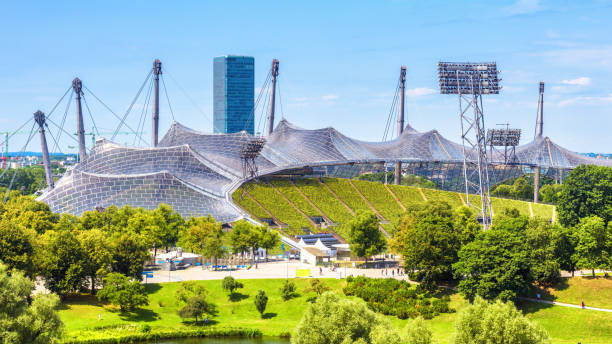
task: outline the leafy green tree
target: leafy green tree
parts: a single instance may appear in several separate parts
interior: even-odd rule
[[[405,327],[403,331],[405,340],[406,343],[415,344],[432,344],[432,333],[430,329],[427,325],[422,317],[419,317],[415,319],[409,320]]]
[[[34,258],[34,243],[36,239],[36,233],[31,229],[27,229],[12,221],[4,220],[0,220],[0,260],[7,264],[9,269],[17,269],[22,271],[29,277],[33,277],[35,273]]]
[[[323,281],[317,278],[315,278],[310,280],[310,286],[305,289],[305,292],[314,292],[318,295],[320,296],[321,295],[327,291],[331,290]]]
[[[120,273],[132,278],[140,280],[142,279],[142,273],[145,262],[150,259],[150,255],[146,241],[141,235],[135,234],[126,233],[113,237],[112,244],[113,261],[111,265],[112,271]]]
[[[39,234],[42,234],[49,230],[53,230],[60,217],[51,211],[48,205],[42,202],[39,202],[28,196],[21,196],[14,198],[10,198],[3,207],[3,217],[7,220],[21,225],[28,229],[32,229]]]
[[[355,215],[355,216],[348,224],[348,240],[352,254],[358,257],[364,257],[366,261],[366,268],[368,257],[376,255],[384,251],[386,247],[386,240],[385,238],[378,228],[379,224],[379,220],[373,212],[369,211],[358,210]]]
[[[89,278],[91,294],[94,295],[96,291],[96,287],[101,278],[109,271],[113,260],[112,243],[108,236],[104,232],[99,229],[94,228],[94,229],[78,232],[77,239],[80,243],[84,258],[82,266],[84,274]]]
[[[491,192],[493,196],[504,197],[513,197],[513,190],[511,186],[509,185],[504,184],[500,184],[494,188],[492,192]]]
[[[245,220],[241,220],[236,222],[235,222],[230,235],[231,244],[232,248],[232,252],[236,254],[238,253],[243,254],[252,248],[257,246],[258,239],[258,234],[254,231],[253,227],[254,227],[251,223]]]
[[[552,203],[556,204],[558,202],[562,189],[562,184],[546,184],[548,185],[543,185],[540,189],[540,198],[543,202]]]
[[[404,257],[404,268],[412,272],[418,271],[417,277],[421,282],[422,287],[428,290],[433,290],[438,282],[451,279],[453,275],[451,266],[458,260],[458,252],[463,244],[471,242],[480,230],[480,226],[477,222],[474,213],[467,208],[460,208],[453,212],[450,206],[444,202],[428,202],[424,204],[414,206],[408,209],[395,231],[391,246]]]
[[[234,290],[241,288],[243,288],[243,284],[232,277],[230,276],[226,276],[222,281],[222,288],[225,290],[229,291],[229,298],[232,299],[234,292]]]
[[[185,222],[182,216],[177,212],[173,210],[171,206],[162,203],[152,212],[157,221],[158,225],[152,233],[153,236],[167,249],[178,241],[180,235],[185,229]]]
[[[195,318],[196,325],[198,321],[198,318],[203,318],[204,314],[213,315],[216,313],[216,306],[213,304],[207,301],[207,291],[204,286],[197,284],[193,281],[187,281],[181,283],[175,295],[177,300],[182,303],[185,303],[183,307],[179,309],[178,314],[183,318]]]
[[[535,281],[541,285],[550,286],[554,285],[560,279],[560,266],[557,254],[557,243],[559,239],[559,232],[556,225],[551,224],[550,221],[540,218],[530,219],[525,229],[525,242],[529,248],[530,266],[531,274]]]
[[[565,226],[570,227],[577,225],[581,219],[594,215],[599,216],[606,224],[612,220],[612,168],[608,167],[589,165],[582,165],[572,170],[569,175],[565,180],[557,204],[558,218],[561,224]]]
[[[295,283],[287,279],[285,281],[280,289],[281,293],[281,297],[286,301],[296,296],[296,287]]]
[[[280,238],[280,234],[276,230],[272,230],[266,226],[257,226],[254,230],[258,232],[257,235],[258,235],[257,246],[267,251],[279,246],[281,242]]]
[[[0,341],[5,344],[40,344],[55,343],[60,338],[63,328],[62,322],[58,315],[56,310],[59,305],[59,298],[53,294],[38,294],[33,297],[31,303],[28,302],[34,289],[34,283],[24,275],[22,271],[8,269],[6,265],[0,263],[0,308]]]
[[[460,313],[455,323],[456,330],[454,344],[461,344],[485,343],[496,344],[517,343],[526,344],[546,344],[550,343],[550,338],[546,331],[537,324],[532,322],[528,319],[510,303],[504,303],[499,300],[491,304],[481,298],[477,297],[472,304],[464,308]]]
[[[533,185],[530,185],[525,178],[520,177],[515,180],[512,189],[512,193],[513,197],[520,199],[529,199],[533,198],[534,190]]]
[[[594,277],[595,275],[594,270],[598,268],[609,268],[611,264],[610,257],[612,253],[612,229],[610,225],[606,226],[603,219],[597,216],[591,216],[582,219],[576,228],[574,234],[576,239],[575,254],[577,265],[582,268],[591,269]]]
[[[209,217],[192,217],[186,222],[187,228],[184,232],[182,240],[182,244],[191,251],[213,260],[215,266],[217,259],[222,257],[227,253],[222,240],[223,234],[221,223],[216,221],[213,217],[207,216]]]
[[[58,232],[50,230],[39,237],[39,248],[37,251],[37,264],[45,281],[45,285],[49,290],[62,296],[78,291],[81,287],[86,276],[84,269],[85,256],[79,242],[72,232],[66,231],[62,231]]]
[[[110,302],[111,304],[119,306],[122,313],[132,311],[140,306],[148,304],[148,298],[144,286],[139,281],[135,280],[130,281],[127,276],[119,273],[109,273],[104,279],[104,287],[98,292],[97,296],[100,301]]]
[[[256,308],[260,314],[260,315],[263,319],[263,317],[267,304],[268,300],[268,296],[266,294],[263,290],[259,290],[254,299],[254,303]]]
[[[557,232],[557,240],[555,244],[555,255],[559,264],[561,269],[567,271],[571,272],[573,278],[577,265],[577,261],[578,257],[575,253],[576,239],[577,239],[572,228],[568,228],[560,226],[556,226],[555,228]]]

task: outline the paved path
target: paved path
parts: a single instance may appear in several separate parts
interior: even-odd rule
[[[559,302],[546,300],[539,300],[535,298],[521,297],[519,297],[519,299],[528,301],[554,305],[566,307],[576,308],[581,309],[581,305],[570,304],[566,303]],[[585,305],[584,309],[598,311],[607,312],[612,313],[612,309],[598,308],[594,307],[590,307]]]

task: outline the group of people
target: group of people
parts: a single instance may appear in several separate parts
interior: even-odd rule
[[[392,267],[391,272],[391,277],[395,277],[396,273],[397,273],[397,276],[403,276],[404,274],[403,270],[401,268],[393,269]],[[384,268],[383,270],[382,268],[381,275],[384,276],[389,276],[389,270],[388,268]],[[396,271],[397,269],[397,272]]]

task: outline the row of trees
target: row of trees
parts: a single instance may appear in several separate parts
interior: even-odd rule
[[[514,300],[521,295],[526,295],[535,284],[545,286],[554,284],[560,278],[560,270],[573,271],[579,269],[596,269],[612,269],[612,169],[604,167],[581,166],[570,173],[559,194],[558,212],[559,224],[547,220],[522,216],[515,208],[495,217],[490,231],[482,231],[473,212],[465,207],[452,210],[448,204],[441,202],[432,202],[422,205],[415,205],[408,209],[395,230],[390,246],[394,252],[402,254],[406,269],[427,289],[433,289],[441,282],[453,279],[459,280],[459,290],[472,301],[477,295],[487,299],[500,298],[506,300]]]
[[[118,273],[135,280],[141,280],[144,264],[161,248],[167,249],[179,243],[188,249],[210,259],[217,259],[230,253],[230,249],[222,243],[231,244],[231,253],[240,254],[258,247],[270,249],[280,244],[279,234],[266,227],[255,226],[245,221],[236,222],[235,230],[228,234],[223,231],[220,223],[210,217],[192,218],[186,221],[168,205],[160,204],[154,211],[127,206],[119,207],[111,206],[102,211],[86,211],[79,217],[64,214],[60,216],[50,211],[48,205],[14,193],[5,204],[0,205],[0,260],[12,268],[23,271],[30,278],[41,276],[49,290],[61,296],[78,291],[86,284],[93,295],[107,274]]]
[[[493,196],[504,197],[527,200],[533,199],[534,192],[533,177],[529,176],[530,177],[518,177],[511,183],[506,183],[500,184],[492,188],[491,192]],[[544,176],[541,181],[541,187],[539,193],[539,199],[544,202],[549,203],[556,203],[558,202],[562,186],[561,184],[555,184],[553,180]]]

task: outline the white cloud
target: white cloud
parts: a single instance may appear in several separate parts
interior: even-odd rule
[[[569,85],[586,86],[590,84],[591,83],[591,79],[588,77],[579,77],[579,78],[568,80],[563,80],[562,83],[565,84]]]
[[[330,94],[322,96],[322,99],[328,101],[332,100],[336,100],[340,97],[337,95],[333,94]]]
[[[420,87],[420,88],[407,89],[406,93],[409,97],[419,97],[436,93],[437,92],[435,89],[424,87]]]
[[[518,0],[513,4],[504,8],[504,10],[507,14],[512,15],[531,14],[540,11],[542,7],[539,0]]]
[[[558,107],[563,107],[570,106],[575,104],[586,105],[595,105],[608,104],[612,103],[612,93],[605,96],[581,96],[565,99],[557,103]]]

